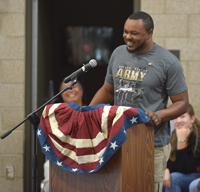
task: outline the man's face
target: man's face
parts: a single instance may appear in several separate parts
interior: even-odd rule
[[[80,88],[78,83],[77,83],[73,86],[72,90],[69,89],[61,94],[62,98],[65,103],[69,103],[72,102],[72,101],[81,106],[82,104],[82,100],[83,92]],[[62,90],[72,82],[66,83],[63,82],[61,86],[61,90]]]
[[[148,41],[151,34],[151,32],[147,32],[143,25],[143,23],[142,19],[136,20],[127,19],[126,23],[125,21],[123,36],[125,42],[127,46],[127,49],[132,52],[139,53],[143,53],[147,51],[146,48],[148,47],[149,41]]]

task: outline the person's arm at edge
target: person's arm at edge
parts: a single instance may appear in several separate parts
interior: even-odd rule
[[[114,95],[114,86],[113,84],[109,84],[109,83],[105,81],[103,85],[97,92],[91,101],[89,105],[89,106],[103,103],[105,104],[110,103],[113,101]]]
[[[158,111],[154,112],[156,113],[149,111],[151,112],[146,112],[146,113],[151,119],[149,123],[147,124],[150,126],[156,126],[162,122],[163,121],[168,121],[176,118],[187,112],[189,103],[188,95],[188,91],[187,90],[181,93],[176,95],[170,96],[172,103],[168,108]]]
[[[169,188],[170,188],[170,172],[168,168],[166,168],[165,173],[165,178],[163,182],[163,186]]]
[[[186,91],[185,91],[181,93],[176,95],[170,96],[172,103],[167,109],[161,110],[156,112],[161,118],[162,121],[168,121],[176,118],[187,112],[189,104],[188,93],[187,89]]]

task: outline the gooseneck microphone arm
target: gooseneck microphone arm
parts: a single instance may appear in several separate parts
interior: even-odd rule
[[[40,107],[31,113],[20,123],[13,128],[2,135],[0,137],[2,139],[6,138],[8,135],[12,133],[12,131],[13,131],[27,120],[29,120],[33,126],[34,136],[33,143],[33,147],[34,149],[32,153],[32,161],[33,159],[32,168],[32,192],[37,192],[36,185],[37,187],[37,179],[36,181],[37,175],[36,176],[37,167],[37,163],[36,144],[36,131],[38,127],[40,122],[40,118],[38,117],[36,113],[39,111],[52,101],[57,97],[67,90],[70,89],[74,88],[73,87],[77,82],[77,77],[83,73],[96,66],[97,64],[96,60],[90,60],[90,62],[75,72],[70,75],[71,76],[66,77],[63,81],[66,83],[70,81],[71,81],[69,85],[67,86],[61,91],[50,99]]]
[[[78,70],[74,72],[63,80],[66,83],[70,81],[72,81],[70,85],[66,86],[64,89],[54,96],[40,107],[35,111],[28,115],[22,122],[17,125],[12,129],[8,131],[1,136],[1,139],[4,139],[6,137],[13,131],[22,124],[28,119],[30,119],[33,115],[34,114],[35,114],[43,108],[57,97],[67,90],[72,88],[77,82],[77,77],[81,75],[82,73],[86,72],[90,69],[96,67],[97,63],[96,60],[92,59],[89,63],[85,65]],[[35,121],[31,122],[33,124],[34,122]]]
[[[71,82],[72,83],[64,88],[64,89],[54,96],[49,100],[41,106],[35,111],[29,114],[22,122],[17,125],[12,129],[8,131],[2,135],[1,134],[1,139],[3,139],[9,135],[13,131],[27,120],[29,119],[33,125],[37,125],[35,124],[40,123],[36,120],[33,120],[32,118],[34,115],[35,114],[43,108],[57,97],[67,90],[69,89],[73,89],[72,88],[77,82],[76,78],[75,80]]]

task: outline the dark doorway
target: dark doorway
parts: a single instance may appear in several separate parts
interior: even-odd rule
[[[69,27],[73,27],[100,28],[107,27],[113,29],[113,37],[110,41],[109,45],[109,50],[113,51],[118,46],[124,43],[122,36],[124,23],[127,18],[133,11],[133,0],[100,0],[76,0],[70,1],[62,0],[58,1],[54,0],[39,0],[38,3],[39,7],[38,18],[38,107],[40,106],[54,95],[59,92],[59,85],[63,79],[82,66],[82,63],[78,63],[78,66],[71,63],[66,52],[66,29]],[[96,67],[80,77],[79,79],[83,85],[84,93],[83,103],[88,105],[96,92],[103,84],[107,68],[107,64],[103,64]],[[40,183],[43,178],[43,164],[45,158],[41,151],[39,144],[38,145],[38,183]],[[89,60],[85,60],[85,62],[89,62]]]
[[[62,79],[81,67],[82,63],[79,63],[79,66],[72,66],[67,60],[66,49],[65,29],[68,27],[74,27],[78,26],[87,27],[109,27],[113,29],[113,38],[109,48],[111,51],[119,45],[123,44],[122,32],[124,23],[127,18],[133,11],[133,0],[121,1],[108,0],[94,1],[92,0],[56,1],[43,0],[39,2],[39,40],[38,44],[39,48],[38,52],[39,74],[38,88],[39,90],[39,103],[43,103],[45,99],[49,98],[49,81],[52,80],[54,84],[54,92],[57,93],[59,85]],[[100,65],[98,63],[97,67],[80,77],[80,81],[84,84],[84,88],[85,94],[84,103],[88,104],[96,92],[103,83],[106,71],[107,65]],[[89,62],[89,60],[85,60],[85,62]]]

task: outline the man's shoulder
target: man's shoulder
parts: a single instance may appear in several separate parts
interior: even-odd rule
[[[127,49],[127,46],[125,45],[121,45],[117,47],[116,47],[113,52],[111,58],[111,60],[116,57],[118,58],[119,56],[124,55],[122,56],[127,56],[129,53]]]
[[[121,45],[120,45],[115,48],[113,52],[115,53],[118,52],[129,53],[128,48],[127,50],[127,45],[125,44]]]
[[[179,61],[179,60],[174,54],[170,52],[171,51],[155,43],[155,51],[158,57],[162,58],[162,60],[167,60],[168,62],[171,61],[173,63]]]
[[[124,43],[124,45],[119,45],[121,46],[116,47],[114,51],[122,50],[126,50],[127,52],[127,47]]]
[[[155,49],[158,51],[160,51],[164,53],[171,54],[172,54],[169,50],[155,43]]]

